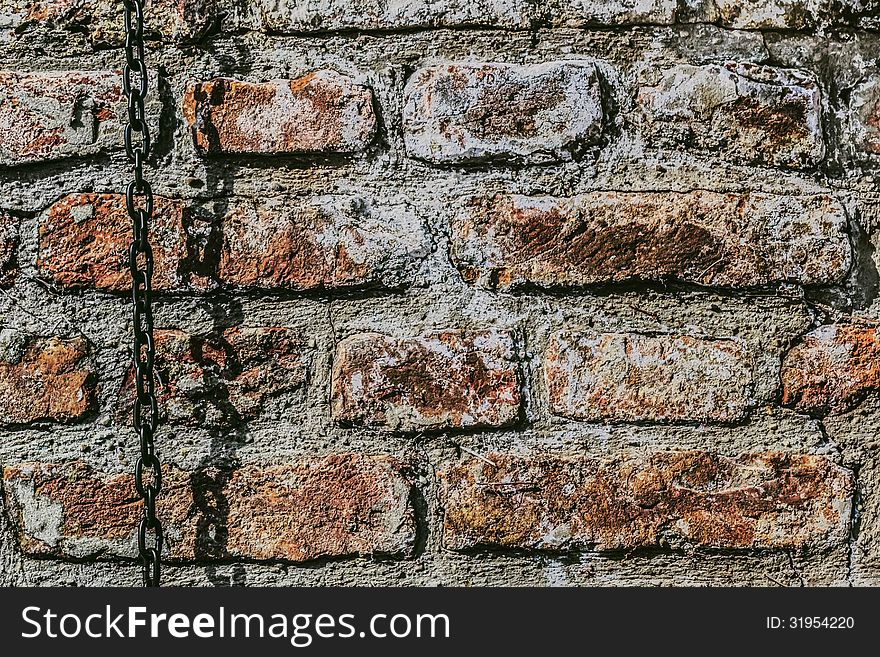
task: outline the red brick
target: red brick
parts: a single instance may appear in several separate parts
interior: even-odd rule
[[[122,143],[122,123],[125,109],[122,97],[121,73],[117,71],[80,71],[27,73],[11,71],[0,72],[0,165],[15,165],[33,162],[56,160],[72,156],[92,155],[102,150],[119,148]]]
[[[601,132],[603,112],[598,78],[594,64],[571,62],[554,62],[527,66],[492,63],[480,64],[453,64],[424,68],[415,72],[407,84],[403,122],[405,145],[409,156],[437,163],[460,163],[498,159],[539,163],[569,160],[585,146],[596,143]]]
[[[37,263],[40,273],[62,286],[93,288],[115,292],[129,292],[131,288],[128,254],[131,237],[131,221],[128,217],[124,194],[74,194],[65,197],[53,205],[41,221],[39,253]],[[151,227],[150,239],[155,263],[153,289],[159,291],[181,291],[206,288],[210,282],[187,271],[187,238],[189,218],[186,202],[156,196],[155,201],[155,214]]]
[[[441,474],[441,502],[444,508],[443,541],[447,549],[462,550],[483,547],[553,551],[587,550],[614,551],[647,548],[685,541],[698,547],[734,549],[824,549],[843,544],[848,536],[854,482],[852,473],[822,456],[770,452],[729,457],[700,451],[640,455],[626,454],[610,460],[581,456],[492,454],[451,465]]]
[[[143,511],[135,492],[133,475],[97,473],[91,466],[79,461],[70,461],[57,464],[30,462],[3,468],[3,489],[11,519],[16,525],[22,551],[31,555],[80,558],[115,556],[133,557],[137,555],[136,540],[137,530]],[[195,555],[196,538],[199,516],[192,511],[197,508],[188,474],[174,468],[164,468],[162,490],[157,502],[157,513],[162,520],[166,538],[165,556],[172,559],[192,559]]]
[[[840,203],[828,195],[796,197],[759,193],[671,192],[619,192],[607,191],[566,198],[497,195],[493,198],[476,198],[453,219],[452,259],[466,281],[485,287],[506,289],[526,285],[549,287],[586,285],[634,280],[658,281],[675,280],[703,285],[743,287],[789,282],[813,285],[838,283],[846,276],[852,261],[845,211]]]
[[[685,335],[650,336],[628,333],[586,333],[560,330],[551,337],[544,358],[544,377],[548,389],[550,409],[553,414],[580,420],[732,422],[744,418],[755,403],[753,374],[750,359],[740,342],[730,339],[708,339]]]
[[[156,508],[164,526],[167,546],[165,556],[172,561],[210,561],[235,557],[295,561],[373,553],[404,554],[410,551],[415,539],[415,524],[405,466],[391,457],[374,457],[357,454],[338,454],[274,466],[247,465],[232,471],[207,468],[190,474],[172,467],[163,470],[163,486]],[[135,497],[133,475],[100,473],[80,461],[57,463],[23,463],[3,469],[3,492],[24,553],[65,558],[86,558],[136,555],[136,532],[143,510]]]
[[[95,375],[90,362],[88,344],[81,338],[69,340],[28,336],[10,329],[0,330],[0,425],[26,424],[42,420],[69,422],[80,419],[95,407]]]
[[[259,415],[270,398],[298,390],[305,384],[311,355],[303,341],[301,333],[290,329],[269,327],[243,328],[229,328],[220,335],[200,337],[173,330],[163,330],[155,332],[157,377],[162,383],[158,397],[163,423],[193,426],[227,426],[253,419]],[[133,372],[129,371],[123,383],[117,406],[116,416],[120,423],[128,422],[132,412],[135,395]]]
[[[183,99],[183,112],[191,128],[195,146],[202,154],[233,153],[352,153],[365,149],[372,140],[376,130],[376,118],[372,108],[373,96],[369,89],[334,71],[325,70],[315,72],[294,80],[274,80],[263,83],[253,83],[225,78],[190,84]]]
[[[338,422],[367,426],[381,425],[401,431],[478,427],[503,427],[515,423],[520,416],[521,392],[513,335],[506,331],[489,330],[480,332],[452,331],[412,338],[396,338],[374,333],[354,335],[341,341],[337,347],[332,376],[332,415]]]
[[[638,100],[649,145],[695,148],[728,161],[793,168],[810,168],[821,162],[825,153],[822,128],[821,97],[817,81],[812,74],[801,71],[746,64],[693,66],[681,64],[659,73],[656,79],[639,90]]]
[[[18,271],[17,250],[19,243],[19,229],[17,220],[4,212],[0,211],[0,286],[8,286],[13,284],[17,276]]]
[[[804,412],[815,413],[842,412],[848,410],[860,402],[868,392],[880,389],[880,337],[875,326],[842,323],[822,326],[808,333],[784,358],[782,366],[783,403]]]
[[[266,468],[247,466],[235,471],[225,490],[229,506],[229,554],[255,559],[280,559],[298,562],[324,557],[374,553],[404,556],[411,551],[415,543],[416,525],[410,498],[411,485],[403,473],[405,466],[393,458],[346,454],[311,459],[299,463]]]
[[[357,198],[345,196],[323,196],[304,201],[287,198],[265,199],[259,203],[238,201],[223,219],[223,247],[219,264],[219,281],[234,286],[294,290],[331,289],[368,286],[397,287],[407,284],[430,249],[430,241],[420,219],[406,205],[375,207]]]

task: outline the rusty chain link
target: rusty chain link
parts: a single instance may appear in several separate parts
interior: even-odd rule
[[[151,143],[144,102],[148,91],[148,75],[144,54],[143,0],[123,0],[126,62],[123,71],[123,89],[127,99],[128,121],[123,135],[127,157],[133,165],[133,179],[126,189],[126,208],[133,225],[133,239],[127,254],[132,279],[134,380],[136,391],[133,413],[133,425],[139,439],[140,451],[135,470],[135,488],[143,503],[144,514],[138,529],[138,547],[145,586],[159,586],[163,540],[162,525],[156,514],[156,501],[161,489],[161,467],[155,448],[154,438],[158,424],[158,406],[155,391],[152,297],[153,254],[149,242],[149,228],[153,213],[153,195],[151,186],[143,177],[143,165],[150,155]]]

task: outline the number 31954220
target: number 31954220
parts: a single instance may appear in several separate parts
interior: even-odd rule
[[[766,619],[766,625],[767,629],[853,629],[855,624],[854,618],[850,616],[794,616],[786,618],[775,616],[768,616]]]

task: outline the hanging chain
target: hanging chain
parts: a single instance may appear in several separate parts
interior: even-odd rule
[[[158,406],[155,391],[154,367],[155,353],[153,335],[152,294],[153,256],[149,241],[149,226],[153,213],[153,196],[151,186],[143,177],[143,166],[150,154],[151,144],[144,103],[148,88],[148,77],[144,54],[143,0],[123,0],[124,14],[126,63],[123,70],[123,87],[127,100],[128,120],[124,134],[125,151],[133,167],[134,180],[126,188],[126,207],[133,226],[133,238],[128,255],[132,280],[134,377],[136,392],[132,422],[140,443],[140,451],[135,470],[135,488],[143,503],[144,514],[138,529],[138,546],[145,586],[159,586],[161,555],[163,542],[162,525],[156,514],[156,501],[161,489],[161,466],[155,450],[154,438],[158,423]],[[145,483],[144,475],[151,479]]]

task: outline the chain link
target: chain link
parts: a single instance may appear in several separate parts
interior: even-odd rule
[[[144,54],[143,0],[123,0],[126,62],[123,71],[123,89],[127,98],[128,120],[124,134],[125,151],[133,167],[133,179],[126,189],[126,208],[132,223],[133,238],[128,254],[132,283],[134,380],[136,392],[133,414],[133,425],[139,439],[140,452],[135,469],[135,488],[143,503],[144,514],[138,529],[138,547],[145,586],[159,586],[163,540],[162,525],[156,514],[156,501],[161,489],[161,465],[155,450],[154,438],[159,421],[154,372],[155,352],[153,335],[152,296],[153,256],[149,241],[149,229],[153,214],[153,195],[151,186],[143,177],[143,167],[150,154],[151,142],[144,103],[148,90],[148,74]]]

